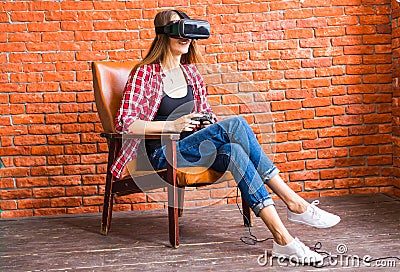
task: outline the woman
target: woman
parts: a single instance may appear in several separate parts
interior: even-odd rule
[[[340,221],[339,217],[317,208],[317,202],[308,203],[287,186],[279,175],[279,171],[268,158],[258,143],[252,130],[243,118],[235,117],[211,124],[180,140],[177,145],[179,167],[199,165],[209,166],[218,171],[229,170],[235,178],[243,198],[249,205],[257,216],[261,218],[273,235],[273,256],[295,259],[302,263],[314,263],[322,261],[322,256],[311,250],[288,232],[278,215],[271,197],[265,187],[264,182],[287,204],[289,221],[300,223],[318,228],[332,227]],[[207,101],[204,83],[194,63],[201,61],[197,49],[195,40],[169,37],[165,34],[157,34],[146,57],[133,69],[126,85],[120,109],[115,122],[117,131],[122,132],[151,133],[193,131],[200,123],[192,119],[200,112],[213,113]],[[135,158],[140,141],[135,139],[124,147],[111,168],[114,176],[119,177],[130,159]],[[146,148],[150,161],[155,169],[162,169],[166,167],[165,146],[156,141],[146,141]],[[182,19],[175,11],[169,10],[157,14],[154,21],[156,27],[164,26],[171,21]]]

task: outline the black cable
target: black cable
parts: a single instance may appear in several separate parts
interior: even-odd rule
[[[240,240],[244,243],[250,245],[255,245],[258,243],[273,239],[272,237],[262,239],[258,239],[253,233],[252,235],[250,224],[250,220],[242,211],[238,203],[239,191],[238,193],[239,189],[237,186],[236,202],[237,208],[238,206],[239,211],[243,217],[244,218],[245,218],[247,224],[246,224],[248,231],[249,235],[243,236],[240,237]]]

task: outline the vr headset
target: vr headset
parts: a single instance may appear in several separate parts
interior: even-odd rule
[[[202,20],[198,20],[190,19],[188,15],[183,12],[178,10],[173,10],[180,16],[181,20],[175,20],[170,22],[164,26],[160,26],[155,28],[157,34],[165,34],[170,37],[173,38],[202,39],[208,39],[210,35],[210,25],[208,21]]]

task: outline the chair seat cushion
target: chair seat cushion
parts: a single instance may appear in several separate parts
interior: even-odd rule
[[[224,172],[219,172],[215,170],[204,167],[188,167],[184,168],[178,168],[177,175],[177,182],[179,186],[196,186],[207,185],[215,183],[224,182],[222,181],[232,180],[233,178],[232,174],[228,171]]]
[[[203,167],[187,167],[183,168],[177,168],[177,180],[178,186],[182,187],[186,186],[191,187],[195,187],[204,185],[208,185],[225,181],[233,180],[232,174],[228,171],[224,172],[220,172],[209,168]],[[122,179],[129,176],[131,172],[135,176],[144,176],[154,174],[155,170],[141,170],[139,171],[134,168],[136,164],[131,164],[125,168],[123,172]],[[162,170],[156,171],[160,176],[165,176],[166,170]]]

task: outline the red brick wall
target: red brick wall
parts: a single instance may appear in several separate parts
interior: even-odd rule
[[[400,73],[400,64],[399,60],[400,54],[400,7],[398,1],[392,1],[392,53],[393,84],[393,147],[394,189],[394,193],[396,196],[400,196],[400,89],[399,85]]]
[[[106,60],[139,60],[146,51],[154,35],[152,19],[159,10],[173,5],[182,8],[190,15],[209,20],[212,25],[212,38],[200,43],[210,69],[204,75],[215,111],[223,115],[239,114],[247,118],[258,134],[260,142],[280,169],[292,188],[307,197],[383,192],[393,193],[393,164],[398,172],[398,89],[395,85],[394,114],[394,140],[395,160],[393,161],[392,126],[392,35],[394,48],[398,48],[398,15],[391,24],[391,5],[398,14],[398,4],[393,0],[354,0],[254,1],[238,0],[160,1],[126,1],[17,1],[0,3],[0,137],[0,156],[4,166],[0,171],[1,218],[24,216],[95,212],[101,211],[107,145],[98,135],[102,129],[97,116],[92,89],[90,62]],[[235,188],[231,183],[189,191],[187,205],[192,206],[234,202]],[[117,199],[116,209],[125,210],[163,207],[163,203],[151,199],[165,200],[165,193],[161,190],[148,194],[136,195]],[[393,53],[395,67],[393,83],[398,78],[397,49]],[[395,186],[400,187],[396,177]]]

